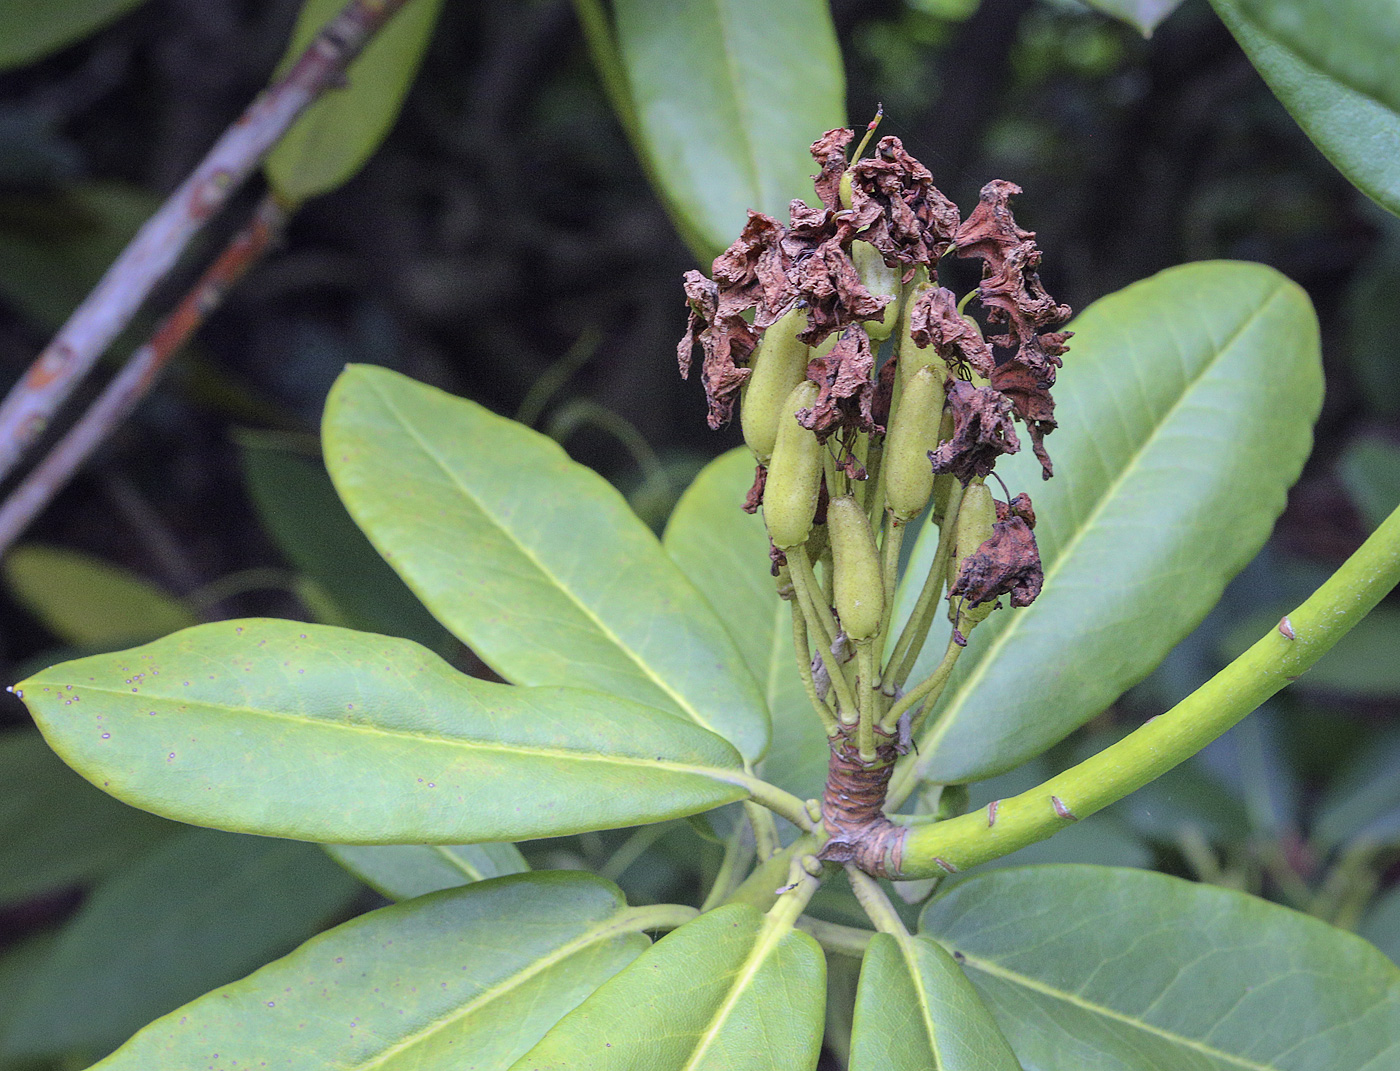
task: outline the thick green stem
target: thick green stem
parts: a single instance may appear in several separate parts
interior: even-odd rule
[[[749,829],[743,822],[736,822],[735,827],[727,841],[723,858],[713,883],[700,909],[703,913],[724,902],[736,889],[749,860],[753,857],[754,845],[748,835]]]
[[[955,482],[950,494],[934,559],[915,607],[904,627],[894,651],[889,658],[884,679],[887,684],[902,686],[912,672],[940,603],[940,599],[946,579],[948,558],[951,553],[958,516],[963,494],[961,484]]]
[[[911,828],[903,850],[899,878],[925,877],[967,868],[1005,855],[1040,840],[1113,803],[1190,757],[1308,669],[1400,582],[1400,513],[1398,509],[1310,598],[1237,659],[1176,706],[1094,756],[1032,790],[947,821]]]
[[[856,643],[859,692],[859,723],[857,739],[861,760],[866,763],[873,763],[877,757],[874,734],[874,730],[879,714],[876,704],[875,679],[877,672],[877,658],[874,640],[867,639]]]
[[[844,667],[831,653],[837,633],[835,620],[818,587],[805,546],[790,548],[786,553],[791,576],[798,599],[796,608],[807,616],[810,629],[813,620],[818,624],[817,634],[823,660],[837,698],[838,716],[843,723],[854,724],[859,718],[859,709]]]
[[[618,932],[639,932],[676,929],[698,916],[699,912],[694,908],[686,905],[664,904],[658,904],[631,908],[619,914],[613,925]]]
[[[923,708],[916,719],[911,719],[910,732],[916,734],[928,712],[939,700],[963,648],[950,638],[942,660],[930,676],[902,697],[891,707],[882,720],[881,727],[887,733],[893,733],[901,716],[918,704],[923,704]],[[903,802],[902,796],[892,807]]]
[[[724,774],[724,780],[740,785],[748,790],[753,801],[786,819],[805,831],[810,831],[814,826],[805,801],[749,773],[736,771]]]
[[[849,863],[845,869],[853,891],[859,903],[878,931],[906,938],[910,935],[896,910],[876,880],[853,865]]]
[[[744,808],[753,831],[756,850],[760,860],[770,857],[780,849],[781,844],[771,812],[753,801],[745,801]]]

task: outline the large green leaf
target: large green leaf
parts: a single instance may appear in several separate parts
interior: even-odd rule
[[[528,871],[529,865],[513,843],[488,843],[472,845],[324,845],[326,851],[340,864],[382,894],[397,901],[496,877]]]
[[[176,599],[129,572],[82,552],[29,544],[12,548],[3,560],[5,582],[19,601],[62,641],[78,647],[113,647],[143,642],[195,624],[195,616]]]
[[[95,878],[109,872],[179,828],[146,813],[120,804],[86,783],[61,762],[36,731],[0,732],[0,907]]]
[[[1215,9],[1278,98],[1324,155],[1355,185],[1391,212],[1400,213],[1400,117],[1393,99],[1400,81],[1395,72],[1394,43],[1400,30],[1400,10],[1384,0],[1351,0],[1344,4],[1316,0],[1306,3],[1289,2],[1288,9],[1307,13],[1306,23],[1329,21],[1335,26],[1306,48],[1300,44],[1311,32],[1302,24],[1282,37],[1270,26],[1255,20],[1256,14],[1277,0],[1211,0]]]
[[[0,6],[0,70],[27,64],[86,36],[140,4],[144,0],[8,0]]]
[[[844,73],[828,5],[824,0],[768,0],[762,4],[738,0],[617,0],[615,8],[619,49],[640,128],[641,147],[671,211],[685,231],[712,256],[736,239],[750,208],[785,219],[792,198],[813,199],[810,144],[826,130],[844,124]]]
[[[777,596],[769,555],[769,542],[761,516],[746,514],[740,507],[754,474],[753,456],[745,447],[729,451],[708,465],[680,498],[664,533],[663,544],[670,557],[706,598],[730,632],[752,674],[763,689],[772,722],[772,742],[759,770],[766,779],[803,799],[820,796],[826,773],[828,745],[819,721],[806,696],[796,668],[790,605]]]
[[[973,633],[938,719],[919,742],[918,769],[932,782],[976,780],[1017,765],[1091,718],[1149,672],[1215,603],[1225,584],[1264,542],[1311,445],[1311,427],[1321,403],[1317,322],[1305,292],[1276,272],[1261,265],[1212,261],[1170,269],[1097,302],[1073,322],[1075,339],[1055,389],[1059,430],[1047,440],[1057,475],[1042,486],[1038,464],[1027,448],[997,466],[1012,491],[1033,491],[1045,577],[1044,591],[1030,608],[996,611]],[[917,543],[900,602],[906,614],[931,561],[937,532],[929,526]],[[915,682],[940,658],[948,625],[941,623],[924,651]]]
[[[351,627],[411,639],[435,649],[451,639],[381,558],[345,511],[319,457],[306,457],[274,434],[245,432],[239,435],[240,455],[247,488],[263,522],[290,563],[324,591]]]
[[[206,1067],[219,1071],[264,1067],[287,1071],[424,1071],[437,1068],[470,1067],[476,1071],[502,1071],[564,1014],[647,947],[645,909],[629,912],[614,886],[590,874],[553,872],[506,877],[420,898],[364,915],[312,940],[288,956],[153,1023],[97,1068],[113,1071]]]
[[[269,182],[281,197],[293,205],[332,190],[353,176],[377,148],[394,123],[420,64],[443,0],[412,0],[374,37],[347,70],[348,86],[331,91],[310,106],[271,152],[264,163]],[[278,74],[284,73],[326,23],[344,7],[343,0],[306,0]]]
[[[950,955],[932,939],[878,933],[871,940],[864,957],[856,999],[849,1071],[1021,1071],[1015,1056],[974,989]]]
[[[240,836],[187,828],[100,885],[62,932],[42,964],[33,973],[0,1045],[0,1058],[22,1061],[70,1053],[88,1058],[104,1056],[150,1020],[289,951],[347,910],[361,886],[314,846],[292,841]]]
[[[1368,842],[1374,845],[1400,845],[1400,779],[1395,775],[1400,763],[1400,733],[1392,732],[1371,742],[1352,767],[1324,792],[1317,805],[1314,837],[1319,848],[1330,850],[1350,841]],[[1385,657],[1393,659],[1396,650],[1393,646]]]
[[[947,947],[967,971],[1025,1067],[1104,1071],[1383,1071],[1400,1061],[1400,971],[1366,942],[1312,918],[1239,892],[1188,882],[1147,871],[1074,866],[1044,866],[997,871],[964,883],[926,908],[921,930]]]
[[[200,626],[128,652],[89,657],[46,670],[17,687],[54,749],[86,778],[128,803],[180,820],[230,830],[337,843],[463,843],[548,836],[678,818],[745,797],[745,791],[730,782],[742,760],[726,742],[680,718],[624,700],[576,689],[514,687],[466,677],[411,641],[288,621],[251,619]]]
[[[747,904],[733,904],[710,912],[672,932],[586,1000],[513,1065],[513,1071],[641,1071],[776,1071],[812,1071],[819,1055],[824,1014],[825,966],[821,950],[809,935],[773,924]]]
[[[338,491],[358,524],[435,616],[504,677],[519,684],[566,684],[598,689],[683,714],[732,741],[749,760],[760,758],[768,742],[768,725],[763,700],[735,645],[701,595],[671,563],[654,536],[601,476],[572,461],[553,440],[480,407],[382,368],[354,365],[339,378],[327,402],[323,429],[327,464]]]
[[[1338,462],[1338,471],[1353,501],[1357,505],[1368,528],[1373,530],[1400,505],[1400,444],[1375,436],[1362,435],[1352,439],[1343,450]],[[1393,299],[1388,299],[1387,304],[1394,305]]]

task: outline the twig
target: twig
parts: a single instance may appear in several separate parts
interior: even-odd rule
[[[0,507],[0,553],[4,552],[71,478],[117,424],[124,420],[145,396],[167,364],[238,279],[264,254],[280,232],[287,214],[270,195],[261,202],[249,223],[241,230],[145,344],[138,348],[93,404]]]
[[[326,90],[343,83],[345,67],[357,56],[369,39],[408,0],[352,0],[315,38],[281,80],[257,97],[241,117],[225,132],[194,171],[146,223],[0,406],[0,481],[10,473],[26,449],[47,426],[78,383],[130,321],[153,288],[168,273],[195,233],[217,212],[309,104]]]

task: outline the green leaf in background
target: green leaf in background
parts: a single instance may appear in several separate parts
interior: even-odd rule
[[[710,462],[681,497],[666,528],[662,542],[669,556],[706,598],[728,630],[753,675],[763,689],[772,722],[772,740],[759,771],[768,780],[802,799],[819,798],[826,775],[829,749],[822,727],[806,696],[796,668],[790,605],[778,597],[771,567],[768,536],[761,516],[747,514],[740,508],[754,475],[753,455],[741,446]]]
[[[1396,84],[1394,52],[1385,53],[1379,69],[1373,66],[1373,57],[1395,38],[1400,25],[1400,10],[1392,3],[1365,0],[1365,14],[1380,21],[1369,22],[1355,0],[1344,4],[1325,2],[1308,3],[1320,19],[1333,19],[1336,28],[1322,39],[1327,48],[1340,39],[1358,54],[1355,62],[1338,60],[1320,67],[1294,48],[1291,40],[1284,40],[1255,19],[1256,10],[1263,7],[1247,0],[1211,0],[1215,9],[1276,96],[1324,155],[1355,185],[1387,210],[1400,214],[1400,116],[1393,105],[1378,98],[1353,79],[1365,71],[1385,70],[1385,82],[1393,89]]]
[[[187,828],[100,885],[61,932],[42,965],[35,970],[0,1042],[0,1061],[23,1062],[71,1054],[87,1059],[104,1056],[150,1020],[283,954],[346,912],[361,886],[313,845]]]
[[[1375,214],[1383,236],[1373,251],[1358,268],[1347,289],[1343,322],[1346,331],[1344,352],[1350,370],[1357,382],[1358,393],[1368,415],[1400,422],[1400,348],[1395,344],[1400,335],[1400,303],[1393,298],[1400,290],[1400,217],[1379,213]]]
[[[87,36],[140,4],[144,0],[8,0],[0,6],[0,70],[26,65]]]
[[[1368,530],[1373,530],[1400,505],[1400,443],[1370,435],[1361,435],[1348,442],[1338,463],[1338,471],[1353,502],[1357,505]]]
[[[363,881],[390,899],[400,901],[482,880],[528,871],[530,867],[513,843],[489,843],[472,845],[323,845],[331,857]]]
[[[116,869],[179,828],[152,815],[121,804],[91,786],[61,762],[36,731],[0,732],[0,908],[76,884],[87,882]]]
[[[1269,267],[1236,262],[1207,262],[1170,269],[1096,302],[1070,325],[1076,334],[1055,390],[1059,430],[1047,440],[1057,475],[1045,484],[1028,448],[997,466],[1013,493],[1030,490],[1039,520],[1035,533],[1046,572],[1043,592],[1031,607],[994,612],[973,634],[934,726],[923,734],[916,769],[935,782],[968,782],[1014,767],[1088,720],[1148,673],[1217,601],[1226,583],[1265,541],[1308,452],[1322,389],[1316,320],[1304,291]],[[900,600],[900,617],[908,614],[933,555],[938,533],[930,525],[919,538]],[[927,674],[942,654],[947,622],[936,627],[911,681]]]
[[[348,87],[330,91],[310,106],[269,154],[264,165],[269,182],[280,197],[293,205],[327,192],[349,180],[372,155],[395,122],[435,26],[442,0],[412,0],[374,37],[347,70]],[[306,0],[290,43],[277,74],[283,73],[327,22],[345,6],[343,0]]]
[[[76,183],[57,193],[8,193],[0,198],[0,293],[44,330],[56,330],[93,288],[149,216],[157,210],[161,199],[137,187],[115,182]],[[5,37],[0,32],[0,48]]]
[[[1400,778],[1396,775],[1400,766],[1400,732],[1392,732],[1373,741],[1335,783],[1328,786],[1317,805],[1313,835],[1316,845],[1324,851],[1336,848],[1349,841],[1367,842],[1377,845],[1400,845]],[[1392,647],[1386,657],[1394,660],[1396,648]]]
[[[813,1071],[819,1054],[824,1013],[825,967],[822,951],[808,934],[775,926],[747,904],[732,904],[710,912],[670,933],[580,1005],[512,1066],[514,1071],[560,1070],[619,1071],[644,1068],[650,1071]]]
[[[1400,964],[1400,886],[1395,886],[1376,900],[1359,931],[1360,935],[1380,949],[1395,963]]]
[[[503,677],[521,685],[565,684],[598,689],[686,716],[732,741],[749,761],[760,758],[768,744],[768,720],[762,696],[723,624],[613,487],[594,472],[573,462],[554,441],[515,422],[383,368],[354,365],[339,377],[327,402],[323,431],[328,470],[353,518],[434,615]]]
[[[1239,10],[1263,32],[1317,70],[1328,72],[1341,84],[1388,107],[1393,112],[1400,112],[1400,66],[1395,62],[1400,53],[1400,11],[1392,0],[1238,0]]]
[[[1145,871],[1070,866],[1007,869],[969,880],[928,905],[920,930],[949,949],[966,970],[1025,1067],[1107,1071],[1379,1071],[1400,1059],[1400,970],[1365,942],[1318,920],[1245,894]]]
[[[682,817],[745,797],[748,793],[728,780],[742,760],[726,742],[680,718],[610,696],[575,689],[514,687],[466,677],[411,641],[289,621],[251,619],[199,626],[132,651],[86,658],[48,669],[16,687],[55,750],[89,780],[126,802],[178,820],[230,830],[334,843],[466,843],[550,836]]]
[[[845,124],[844,70],[828,5],[824,0],[770,0],[761,4],[737,0],[619,0],[614,4],[618,46],[640,129],[641,151],[660,186],[662,198],[703,259],[712,257],[736,239],[751,208],[786,220],[792,198],[814,198],[811,177],[816,169],[808,149],[825,130]]]
[[[1085,0],[1090,6],[1111,17],[1116,18],[1136,28],[1145,37],[1150,38],[1157,26],[1181,4],[1182,0]]]
[[[982,1000],[949,954],[932,939],[878,933],[873,937],[863,959],[856,1001],[849,1071],[1020,1071],[1020,1065]]]
[[[291,954],[154,1022],[98,1067],[110,1071],[211,1067],[218,1071],[269,1066],[282,1071],[323,1071],[327,1068],[373,1068],[390,1071],[469,1066],[478,1071],[502,1071],[563,1015],[647,947],[645,908],[630,912],[613,885],[588,873],[550,872],[499,878],[374,911],[311,940]]]
[[[263,523],[289,562],[325,594],[343,617],[345,626],[413,640],[440,652],[448,637],[355,525],[338,498],[321,459],[297,451],[285,437],[272,433],[243,431],[237,435],[245,482]]]
[[[183,604],[130,572],[78,551],[29,544],[13,547],[0,564],[6,583],[18,601],[63,642],[77,647],[108,648],[144,642],[193,625],[197,619]]]

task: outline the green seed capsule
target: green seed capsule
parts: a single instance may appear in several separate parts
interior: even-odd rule
[[[741,426],[745,440],[759,462],[767,464],[772,454],[784,401],[795,386],[804,380],[809,356],[808,347],[795,336],[806,324],[807,310],[794,308],[766,330],[750,360],[751,373],[741,391]]]
[[[933,347],[922,348],[916,345],[910,336],[910,313],[918,298],[932,288],[926,269],[920,266],[904,295],[898,325],[897,350],[899,378],[901,385],[922,367],[944,368],[944,363]]]
[[[867,320],[861,324],[873,342],[879,342],[889,337],[894,331],[898,317],[902,287],[900,270],[886,265],[882,254],[872,245],[863,241],[854,241],[851,248],[851,257],[862,283],[871,294],[878,296],[888,296],[892,299],[885,307],[883,321]]]
[[[965,489],[957,517],[954,549],[949,561],[948,584],[949,590],[954,585],[964,559],[978,549],[982,543],[993,535],[996,518],[995,502],[990,491],[982,480],[975,480]],[[958,625],[958,608],[962,609],[961,618],[965,625],[975,624],[985,618],[996,605],[995,600],[974,607],[966,605],[962,596],[949,598],[949,620]]]
[[[816,509],[823,471],[824,450],[814,433],[800,425],[795,418],[796,411],[814,405],[819,392],[819,385],[805,380],[791,391],[782,405],[764,493],[764,516],[773,545],[784,550],[800,545],[807,540]]]
[[[945,392],[943,375],[931,368],[922,368],[905,383],[898,405],[893,415],[884,450],[883,465],[887,506],[898,520],[907,521],[918,515],[928,503],[933,490],[934,476],[928,454],[938,446],[943,414]]]
[[[851,639],[857,641],[867,640],[878,632],[883,614],[884,588],[878,550],[866,513],[851,495],[833,498],[828,505],[827,525],[833,556],[833,600],[842,628]]]

